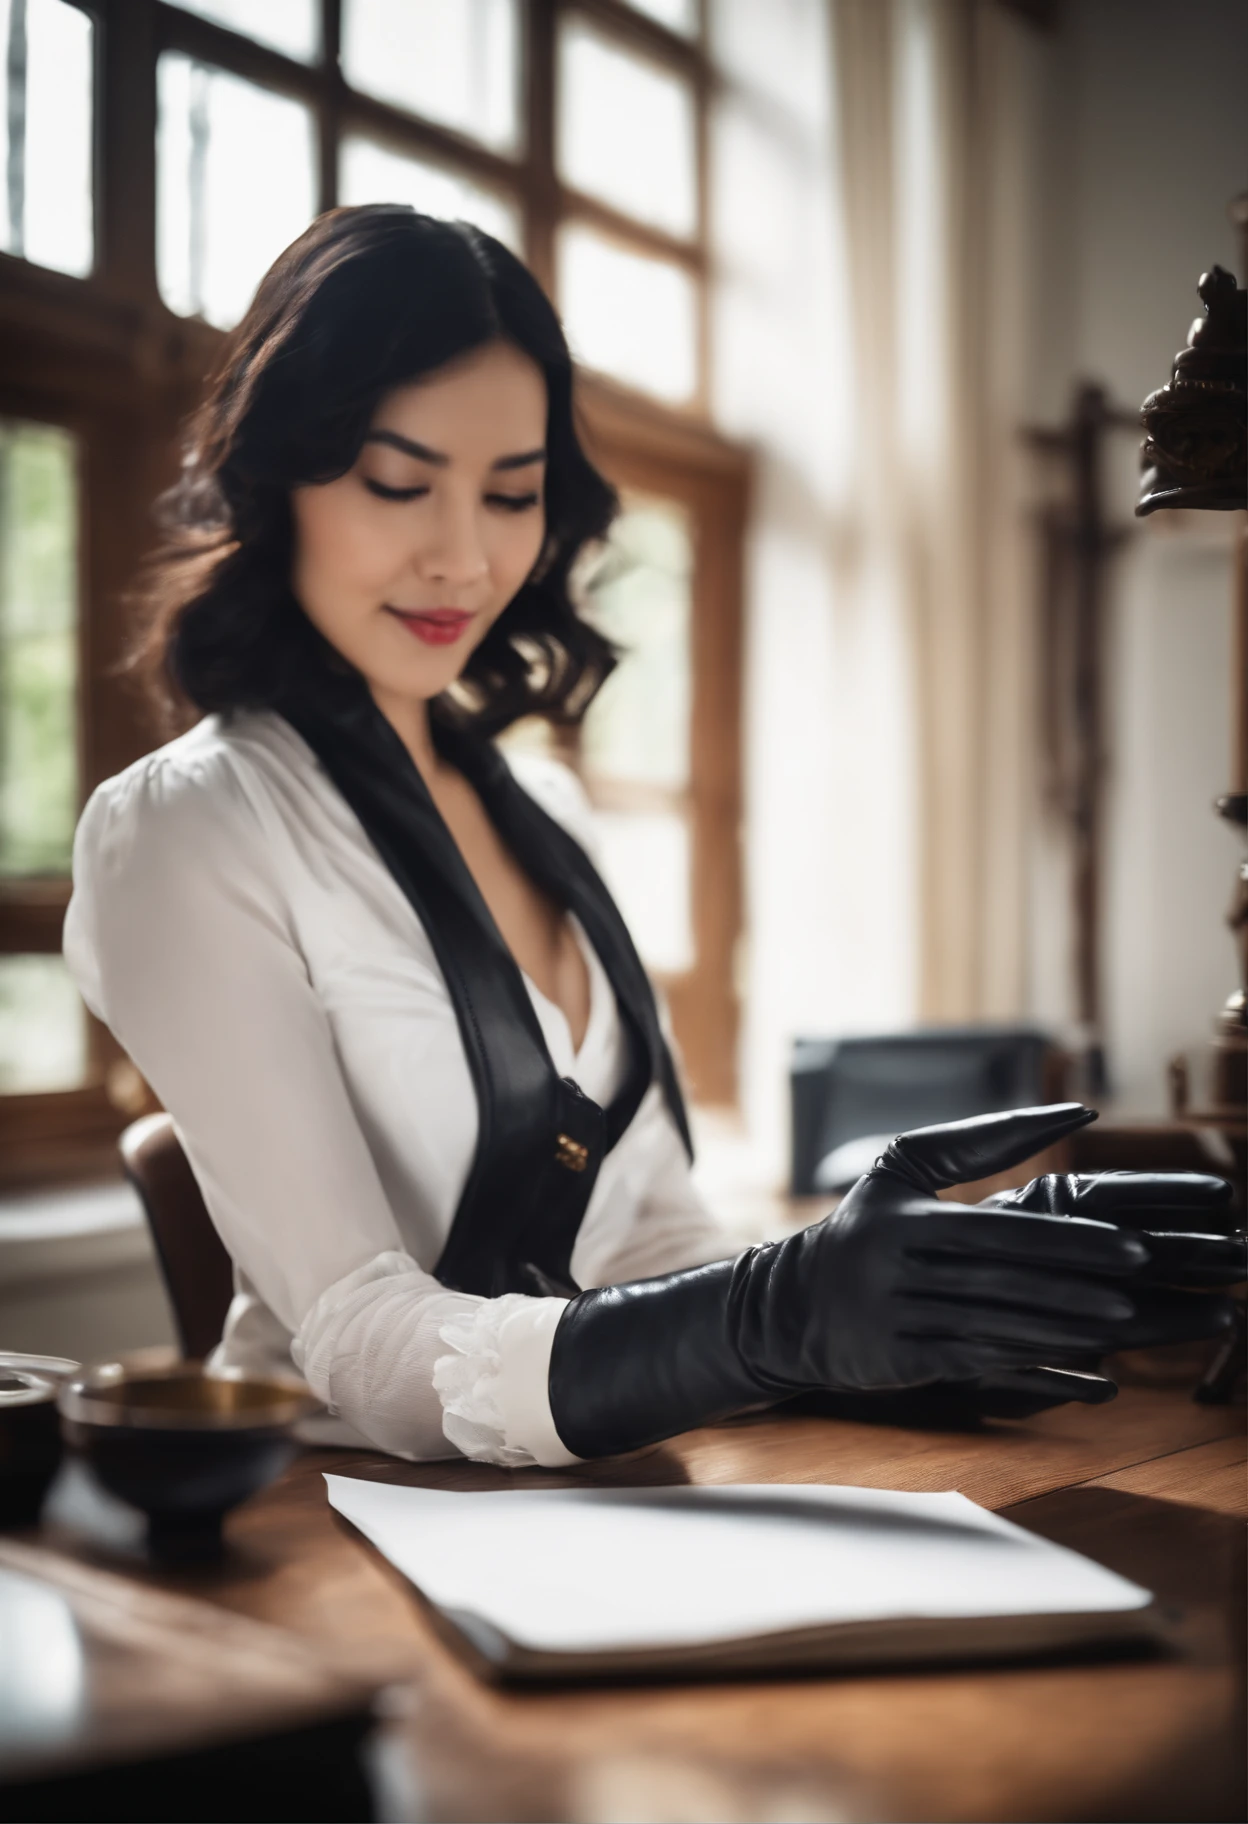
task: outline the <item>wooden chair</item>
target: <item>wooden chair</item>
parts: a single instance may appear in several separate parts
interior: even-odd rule
[[[213,1226],[199,1188],[168,1113],[156,1113],[137,1120],[120,1135],[119,1146],[125,1175],[136,1191],[144,1208],[184,1357],[201,1360],[219,1340],[233,1290],[232,1263]]]

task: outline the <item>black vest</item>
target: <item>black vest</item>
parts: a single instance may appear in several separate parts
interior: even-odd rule
[[[647,975],[611,895],[580,845],[523,790],[492,743],[470,731],[434,721],[437,748],[473,785],[501,837],[533,883],[580,921],[612,984],[625,1036],[628,1062],[620,1088],[605,1111],[557,1073],[522,976],[407,750],[358,677],[321,680],[280,711],[312,749],[358,819],[426,930],[447,984],[474,1084],[480,1117],[476,1151],[435,1277],[449,1288],[493,1297],[510,1292],[569,1295],[579,1290],[570,1274],[570,1256],[601,1164],[631,1122],[650,1083],[658,1079],[685,1146],[692,1153],[684,1104]]]

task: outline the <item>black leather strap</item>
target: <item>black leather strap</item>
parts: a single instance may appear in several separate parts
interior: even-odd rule
[[[527,873],[556,902],[577,916],[606,970],[631,1038],[640,1044],[653,1066],[641,1089],[657,1076],[689,1157],[694,1155],[686,1111],[671,1053],[661,1029],[653,989],[627,927],[606,886],[582,846],[521,787],[495,746],[455,730],[438,731],[438,746],[470,780],[489,811],[494,824]],[[637,1112],[622,1091],[607,1111],[607,1150],[614,1146]]]
[[[447,983],[477,1096],[479,1123],[476,1152],[435,1277],[448,1287],[494,1297],[506,1292],[575,1294],[570,1257],[602,1160],[631,1122],[650,1082],[658,1078],[685,1144],[690,1141],[683,1102],[650,985],[623,921],[583,849],[523,791],[492,744],[465,730],[436,726],[439,749],[471,781],[504,841],[536,884],[579,918],[612,983],[625,1033],[628,1062],[620,1089],[605,1111],[556,1072],[522,976],[405,746],[354,675],[307,686],[281,712],[317,755],[421,920]]]

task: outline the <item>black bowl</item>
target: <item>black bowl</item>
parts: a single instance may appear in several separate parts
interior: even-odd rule
[[[0,1527],[29,1526],[37,1521],[42,1502],[61,1461],[62,1447],[56,1401],[61,1373],[75,1371],[77,1364],[59,1359],[0,1353]]]
[[[223,1551],[222,1523],[229,1511],[273,1480],[295,1455],[294,1423],[319,1408],[306,1386],[296,1380],[260,1379],[233,1372],[206,1376],[201,1364],[173,1359],[166,1351],[152,1351],[89,1369],[62,1386],[59,1401],[65,1440],[85,1458],[101,1485],[147,1516],[149,1550],[160,1560],[182,1562],[215,1558]]]

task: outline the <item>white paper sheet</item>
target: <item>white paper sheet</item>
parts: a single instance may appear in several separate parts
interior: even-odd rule
[[[752,1485],[561,1489],[453,1493],[326,1475],[330,1502],[438,1607],[471,1612],[520,1645],[555,1653],[689,1645],[840,1623],[898,1618],[1125,1612],[1146,1607],[1151,1593],[1065,1548],[1035,1537],[956,1493],[917,1494],[834,1486]]]

